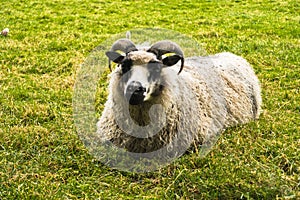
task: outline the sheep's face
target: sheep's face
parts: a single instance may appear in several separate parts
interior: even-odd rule
[[[141,51],[133,51],[124,56],[119,54],[115,52],[107,52],[106,56],[107,55],[110,59],[119,64],[120,70],[119,70],[121,78],[120,81],[120,87],[123,94],[126,99],[132,105],[137,105],[141,104],[146,101],[150,101],[154,98],[160,95],[163,89],[161,73],[164,67],[172,66],[172,65],[176,64],[181,57],[176,55],[170,56],[165,58],[159,61],[154,54],[149,52]]]

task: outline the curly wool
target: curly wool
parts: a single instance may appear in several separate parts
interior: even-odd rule
[[[138,153],[155,151],[169,144],[171,152],[176,145],[190,146],[191,142],[196,145],[203,145],[215,140],[219,133],[227,127],[240,123],[245,123],[250,121],[259,117],[262,100],[261,99],[259,82],[250,65],[242,58],[230,53],[221,53],[213,56],[203,57],[193,57],[185,59],[185,67],[181,74],[177,75],[176,67],[163,68],[162,73],[164,88],[161,95],[148,102],[138,105],[131,105],[125,100],[121,91],[119,82],[121,77],[119,68],[115,69],[111,75],[109,87],[109,95],[101,117],[97,125],[97,132],[101,137],[103,142],[110,141],[115,145],[127,149],[128,151]],[[144,138],[135,137],[127,132],[136,130],[130,126],[134,123],[138,127],[143,127],[137,131],[143,130]],[[154,136],[148,137],[146,135],[151,135],[155,127],[151,127],[154,119],[155,121],[154,125],[162,126]],[[161,114],[162,109],[150,109],[157,104],[162,106],[165,115]],[[171,144],[176,139],[180,140],[180,144]],[[120,127],[120,122],[127,128],[124,132],[124,127]]]

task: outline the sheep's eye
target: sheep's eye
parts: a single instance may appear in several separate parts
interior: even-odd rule
[[[132,61],[128,59],[127,59],[123,61],[121,65],[122,73],[123,74],[127,73],[131,68],[132,66]]]

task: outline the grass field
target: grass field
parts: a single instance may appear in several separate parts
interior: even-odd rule
[[[177,1],[149,1],[59,0],[48,1],[40,0],[1,0],[0,13],[0,29],[9,28],[11,33],[6,37],[0,35],[0,199],[170,199],[300,199],[300,44],[300,10],[299,1],[292,0],[220,1],[197,1],[193,0]],[[155,172],[140,174],[112,170],[93,158],[87,151],[79,139],[73,122],[72,109],[72,97],[76,74],[80,65],[94,48],[114,34],[132,29],[150,27],[165,28],[180,32],[197,40],[209,54],[228,51],[241,55],[252,64],[261,82],[263,99],[263,114],[259,120],[246,125],[230,128],[224,132],[211,152],[206,157],[201,158],[195,154],[187,154],[168,166]]]

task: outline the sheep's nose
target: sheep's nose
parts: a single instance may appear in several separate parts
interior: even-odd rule
[[[143,102],[145,96],[144,95],[146,88],[144,88],[140,82],[136,81],[132,81],[127,87],[126,89],[126,93],[125,95],[131,105],[135,105],[140,104]]]
[[[127,88],[127,92],[133,94],[138,94],[142,93],[142,94],[146,91],[146,87],[145,89],[140,82],[136,81],[132,81],[128,86]]]

